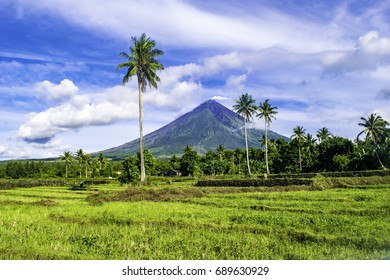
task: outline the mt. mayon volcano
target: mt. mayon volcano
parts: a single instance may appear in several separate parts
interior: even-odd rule
[[[211,98],[194,109],[161,128],[144,136],[144,147],[150,151],[156,157],[163,158],[182,154],[186,146],[190,146],[201,154],[205,154],[209,150],[215,151],[218,146],[222,145],[229,150],[233,150],[238,148],[245,149],[244,128],[244,120],[243,118]],[[122,158],[129,155],[134,155],[139,149],[139,139],[100,152],[111,158]],[[249,147],[261,148],[259,141],[264,134],[264,130],[251,128],[247,130]],[[269,130],[269,139],[281,138],[286,139],[286,137]]]

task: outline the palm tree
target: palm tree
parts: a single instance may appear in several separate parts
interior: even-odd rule
[[[315,154],[316,150],[316,140],[309,132],[304,138],[304,147],[306,152],[308,156],[308,160],[309,165],[312,165],[312,156]]]
[[[104,155],[105,154],[100,153],[97,159],[97,161],[99,164],[99,175],[102,175],[100,174],[103,167],[106,163],[107,161]]]
[[[385,169],[385,168],[379,156],[378,151],[377,152],[379,142],[382,140],[386,132],[386,126],[390,124],[380,116],[379,116],[375,113],[371,113],[367,118],[361,117],[360,119],[364,122],[357,124],[364,127],[363,131],[362,131],[358,134],[357,139],[360,135],[364,133],[366,135],[365,140],[367,142],[371,142],[374,146],[374,150],[377,158],[382,168]]]
[[[236,103],[233,107],[237,114],[242,116],[244,120],[244,131],[245,135],[246,153],[246,157],[249,176],[251,174],[249,162],[249,156],[248,145],[247,134],[246,125],[247,121],[249,121],[253,118],[253,114],[256,112],[257,108],[256,104],[255,106],[255,101],[252,97],[252,96],[247,93],[241,95],[238,100],[235,101]]]
[[[66,178],[68,178],[68,167],[69,163],[73,160],[73,157],[70,151],[65,151],[63,155],[62,155],[60,159],[61,161],[65,161],[66,173]]]
[[[120,56],[125,57],[127,61],[116,66],[118,71],[119,68],[127,68],[127,72],[123,78],[123,85],[129,81],[133,76],[137,75],[138,87],[139,115],[140,145],[141,176],[141,182],[145,182],[146,178],[144,156],[143,139],[142,116],[142,95],[146,90],[147,83],[151,87],[157,88],[157,82],[160,82],[160,78],[157,76],[156,71],[164,69],[163,65],[155,58],[163,54],[163,51],[155,48],[156,42],[149,37],[147,38],[143,32],[139,40],[135,37],[131,37],[133,45],[130,48],[130,55],[124,52],[120,53]]]
[[[83,150],[81,149],[79,149],[76,153],[77,160],[79,163],[79,167],[80,177],[81,179],[81,167],[85,160],[85,154]]]
[[[324,127],[318,130],[316,135],[318,140],[319,140],[320,143],[329,138],[333,135],[332,134],[329,130],[328,128]]]
[[[90,166],[92,161],[91,156],[88,154],[84,154],[84,158],[85,170],[85,178],[89,177],[88,176],[88,166]]]
[[[273,106],[269,103],[269,99],[266,99],[264,102],[260,103],[259,108],[258,106],[259,113],[255,116],[259,118],[264,118],[265,128],[265,152],[266,166],[266,170],[267,174],[269,174],[268,153],[268,130],[272,121],[272,118],[276,119],[274,115],[278,114],[277,113],[276,109],[278,109],[277,107]]]
[[[305,130],[302,126],[298,126],[293,129],[293,133],[294,133],[291,137],[291,138],[296,140],[298,144],[299,158],[300,170],[302,170],[302,164],[301,147],[302,143],[304,139],[305,134]]]
[[[222,160],[225,155],[226,148],[222,145],[219,145],[216,150],[216,152],[219,157],[220,161],[222,161]]]

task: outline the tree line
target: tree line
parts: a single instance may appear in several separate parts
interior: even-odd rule
[[[58,160],[15,160],[4,162],[0,164],[0,178],[9,178],[13,179],[26,178],[33,178],[37,179],[48,178],[77,178],[81,179],[96,178],[102,178],[117,177],[120,172],[121,168],[120,162],[115,162],[108,160],[102,153],[95,157],[94,157],[80,149],[73,155],[70,151],[65,151]]]
[[[316,138],[299,125],[293,129],[293,134],[291,137],[291,151],[298,150],[299,167],[299,171],[333,171],[335,165],[339,165],[339,169],[351,169],[356,168],[369,169],[375,167],[375,164],[361,163],[358,157],[366,159],[374,154],[381,169],[385,169],[388,164],[389,156],[390,129],[386,126],[390,124],[375,112],[365,117],[360,117],[361,122],[357,125],[365,127],[356,137],[355,143],[340,137],[334,137],[328,128],[324,127],[317,131]],[[254,115],[260,119],[264,118],[265,130],[265,134],[263,139],[261,139],[261,144],[264,148],[265,152],[266,175],[270,173],[268,149],[278,150],[281,143],[269,142],[267,134],[272,119],[276,119],[277,107],[271,105],[268,98],[258,106],[252,96],[247,93],[240,96],[233,108],[244,120],[244,126],[246,150],[246,157],[249,176],[251,172],[246,129],[246,123],[252,120]],[[335,151],[326,147],[326,145],[334,146],[340,151]],[[362,134],[366,135],[364,141],[358,140]],[[325,150],[330,153],[325,156],[324,151]],[[321,163],[321,160],[326,160],[326,163]],[[275,155],[271,151],[270,157]],[[290,168],[295,169],[290,164]]]
[[[227,150],[222,144],[215,150],[210,150],[204,155],[199,154],[194,148],[187,146],[180,157],[175,155],[168,159],[156,159],[148,149],[144,149],[144,157],[145,173],[151,176],[164,175],[167,171],[176,170],[183,176],[222,175],[249,175],[247,158],[249,158],[249,166],[252,174],[263,175],[267,170],[271,173],[328,172],[344,171],[373,170],[390,167],[390,129],[386,127],[388,123],[379,116],[371,114],[360,123],[364,128],[359,135],[365,134],[364,140],[357,137],[354,141],[349,139],[333,135],[328,128],[322,128],[317,131],[316,136],[310,134],[301,126],[294,127],[290,141],[279,139],[266,140],[266,136],[259,140],[259,148]],[[66,150],[58,161],[11,161],[0,163],[0,178],[94,178],[118,178],[122,183],[135,182],[139,181],[141,168],[140,153],[128,157],[122,161],[112,161],[101,154],[93,157],[80,149],[74,154]]]
[[[259,148],[255,148],[228,150],[221,144],[215,151],[210,150],[205,155],[201,155],[193,148],[187,145],[181,157],[174,156],[166,160],[156,160],[149,151],[144,149],[146,175],[161,175],[164,171],[172,169],[178,170],[184,176],[221,175],[247,175],[256,174],[260,176],[270,173],[284,173],[337,172],[384,169],[390,166],[390,129],[385,127],[389,124],[379,116],[372,114],[365,118],[361,118],[362,122],[358,124],[365,127],[354,141],[338,136],[333,135],[328,128],[324,127],[318,130],[315,137],[309,133],[301,126],[294,127],[290,142],[283,139],[275,139],[269,140],[264,137],[259,142]],[[122,163],[122,172],[120,178],[121,183],[135,182],[139,181],[140,162],[139,155],[126,158]],[[363,140],[359,139],[360,134],[366,134]]]

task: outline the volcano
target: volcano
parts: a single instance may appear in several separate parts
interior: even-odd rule
[[[152,155],[158,158],[167,158],[173,155],[182,155],[186,146],[190,146],[200,154],[204,154],[209,150],[215,151],[218,146],[222,145],[229,150],[233,150],[238,148],[245,149],[244,126],[244,119],[215,100],[210,99],[194,109],[161,128],[144,136],[144,147],[150,151]],[[117,159],[122,159],[127,156],[136,154],[139,149],[139,139],[99,152],[110,158]],[[249,147],[260,148],[259,140],[262,138],[265,132],[261,129],[247,128]],[[268,135],[269,139],[283,138],[288,141],[288,138],[272,131],[268,131]]]

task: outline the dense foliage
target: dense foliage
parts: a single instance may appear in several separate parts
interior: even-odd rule
[[[204,155],[199,154],[194,147],[187,146],[181,157],[173,156],[169,159],[157,159],[145,148],[144,153],[146,175],[176,175],[180,174],[184,176],[219,175],[248,175],[250,169],[253,174],[262,175],[267,173],[266,159],[268,159],[269,173],[276,174],[282,173],[286,174],[320,172],[338,172],[385,169],[390,167],[390,130],[387,122],[379,116],[372,114],[366,118],[361,118],[367,122],[358,124],[365,128],[358,136],[362,134],[366,135],[364,140],[357,139],[353,141],[337,136],[333,136],[327,128],[319,129],[315,139],[311,134],[306,134],[303,127],[298,126],[293,130],[292,140],[288,142],[283,139],[259,139],[259,144],[259,148],[248,148],[248,155],[250,168],[247,168],[246,151],[241,149],[227,150],[221,145],[214,151],[209,151]],[[141,159],[140,152],[135,156],[130,156],[121,162],[108,160],[101,154],[93,158],[81,149],[73,156],[68,150],[58,161],[9,161],[0,163],[0,178],[96,178],[119,178],[121,183],[131,183],[136,182],[140,179]],[[260,144],[267,142],[267,158]]]
[[[358,140],[354,142],[345,138],[333,136],[321,141],[319,144],[315,143],[310,149],[303,141],[301,158],[302,162],[302,172],[300,167],[299,154],[299,141],[288,142],[282,139],[272,140],[268,142],[268,153],[269,169],[272,174],[284,173],[291,174],[296,173],[352,171],[381,169],[381,163],[388,169],[390,165],[390,141],[387,140],[375,147],[368,142]],[[9,161],[0,163],[0,178],[10,178],[14,179],[25,178],[65,178],[68,171],[68,178],[119,178],[122,183],[135,182],[139,180],[140,157],[138,152],[138,156],[130,156],[121,162],[107,160],[101,155],[83,162],[74,158],[70,161],[61,160],[57,161]],[[240,149],[232,150],[226,150],[222,145],[215,151],[209,151],[204,155],[200,155],[193,147],[187,147],[181,157],[174,156],[169,159],[157,159],[146,149],[144,154],[146,175],[161,175],[170,170],[176,170],[184,176],[217,175],[247,175],[249,171],[246,167],[245,150]],[[261,148],[249,148],[250,167],[253,174],[261,175],[266,172],[264,152]],[[376,159],[380,158],[381,162]]]

